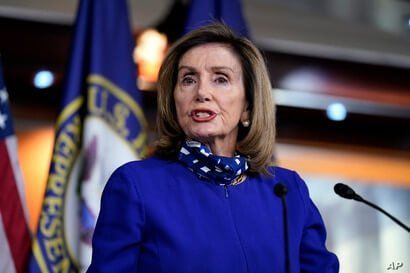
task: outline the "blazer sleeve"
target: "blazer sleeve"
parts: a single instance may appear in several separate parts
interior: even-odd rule
[[[308,188],[303,180],[295,173],[296,178],[303,201],[305,205],[305,218],[301,243],[300,248],[300,268],[302,273],[315,273],[319,272],[324,273],[335,273],[339,272],[339,263],[336,255],[327,250],[325,245],[326,237],[326,230],[321,216],[317,208],[309,196]]]
[[[109,179],[104,189],[101,202],[101,207],[93,237],[92,244],[92,262],[87,272],[92,273],[115,272],[137,272],[142,234],[145,218],[141,197],[132,178],[123,166],[116,170]]]

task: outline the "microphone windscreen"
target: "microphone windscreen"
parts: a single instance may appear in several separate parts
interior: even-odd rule
[[[342,183],[337,183],[334,187],[334,189],[335,193],[344,198],[349,199],[355,199],[353,198],[357,195],[356,194],[353,189],[352,189],[348,186]]]
[[[286,195],[288,191],[287,186],[282,183],[277,183],[274,187],[274,193],[279,197],[281,197],[286,196]]]

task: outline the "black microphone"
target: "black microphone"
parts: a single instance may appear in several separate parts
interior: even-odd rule
[[[274,191],[275,195],[282,199],[283,214],[284,232],[284,237],[285,247],[284,245],[285,251],[285,265],[286,273],[290,273],[290,262],[289,243],[288,228],[287,205],[285,197],[286,197],[288,190],[285,184],[281,183],[277,183],[274,187]]]
[[[360,195],[356,194],[354,190],[348,186],[342,183],[337,183],[334,187],[334,189],[335,193],[344,198],[348,199],[352,199],[357,201],[362,202],[372,207],[381,212],[387,216],[403,228],[408,232],[410,232],[410,227],[408,227],[396,218],[387,212],[385,210],[370,202],[361,197]]]

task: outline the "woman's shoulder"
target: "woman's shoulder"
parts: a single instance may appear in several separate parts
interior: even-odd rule
[[[274,165],[268,168],[269,173],[270,173],[272,178],[275,180],[279,181],[284,180],[288,181],[289,180],[294,180],[298,175],[296,171],[291,169],[286,168]],[[284,181],[283,181],[281,182],[286,182]]]
[[[276,183],[281,183],[285,184],[288,189],[288,194],[294,193],[293,196],[298,196],[303,200],[306,206],[309,195],[309,191],[306,183],[297,171],[277,166],[272,166],[270,169]]]
[[[145,159],[132,161],[126,163],[117,168],[111,175],[109,179],[107,184],[117,184],[117,187],[129,187],[142,189],[151,188],[155,185],[157,185],[163,181],[167,181],[172,177],[174,173],[179,172],[180,164],[175,161],[163,159],[156,157],[150,157]]]
[[[143,159],[137,160],[136,160],[128,162],[121,166],[121,167],[128,168],[136,168],[134,167],[141,168],[151,168],[162,167],[174,163],[174,161],[160,158],[160,157],[155,156],[151,156]]]
[[[272,175],[273,179],[278,183],[282,183],[286,184],[287,187],[296,188],[300,191],[305,191],[306,185],[305,181],[300,176],[297,171],[290,169],[278,166],[272,166],[268,169]]]
[[[178,165],[175,161],[171,160],[164,159],[154,156],[149,157],[144,159],[131,161],[124,164],[119,167],[116,171],[116,172],[135,173],[156,173],[162,170],[166,170],[170,168],[175,168],[177,164]]]

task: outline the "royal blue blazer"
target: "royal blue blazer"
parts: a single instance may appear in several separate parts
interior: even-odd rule
[[[114,172],[105,187],[102,198],[101,208],[93,238],[93,247],[92,262],[87,272],[91,273],[116,272],[163,273],[285,273],[285,257],[283,213],[281,200],[273,192],[274,185],[279,182],[286,184],[288,188],[287,195],[291,272],[322,273],[331,273],[338,272],[339,268],[337,257],[325,248],[326,232],[320,214],[310,198],[305,183],[295,172],[277,167],[272,167],[273,176],[252,175],[239,185],[225,187],[199,178],[178,161],[169,161],[154,157],[144,160],[127,163]]]

